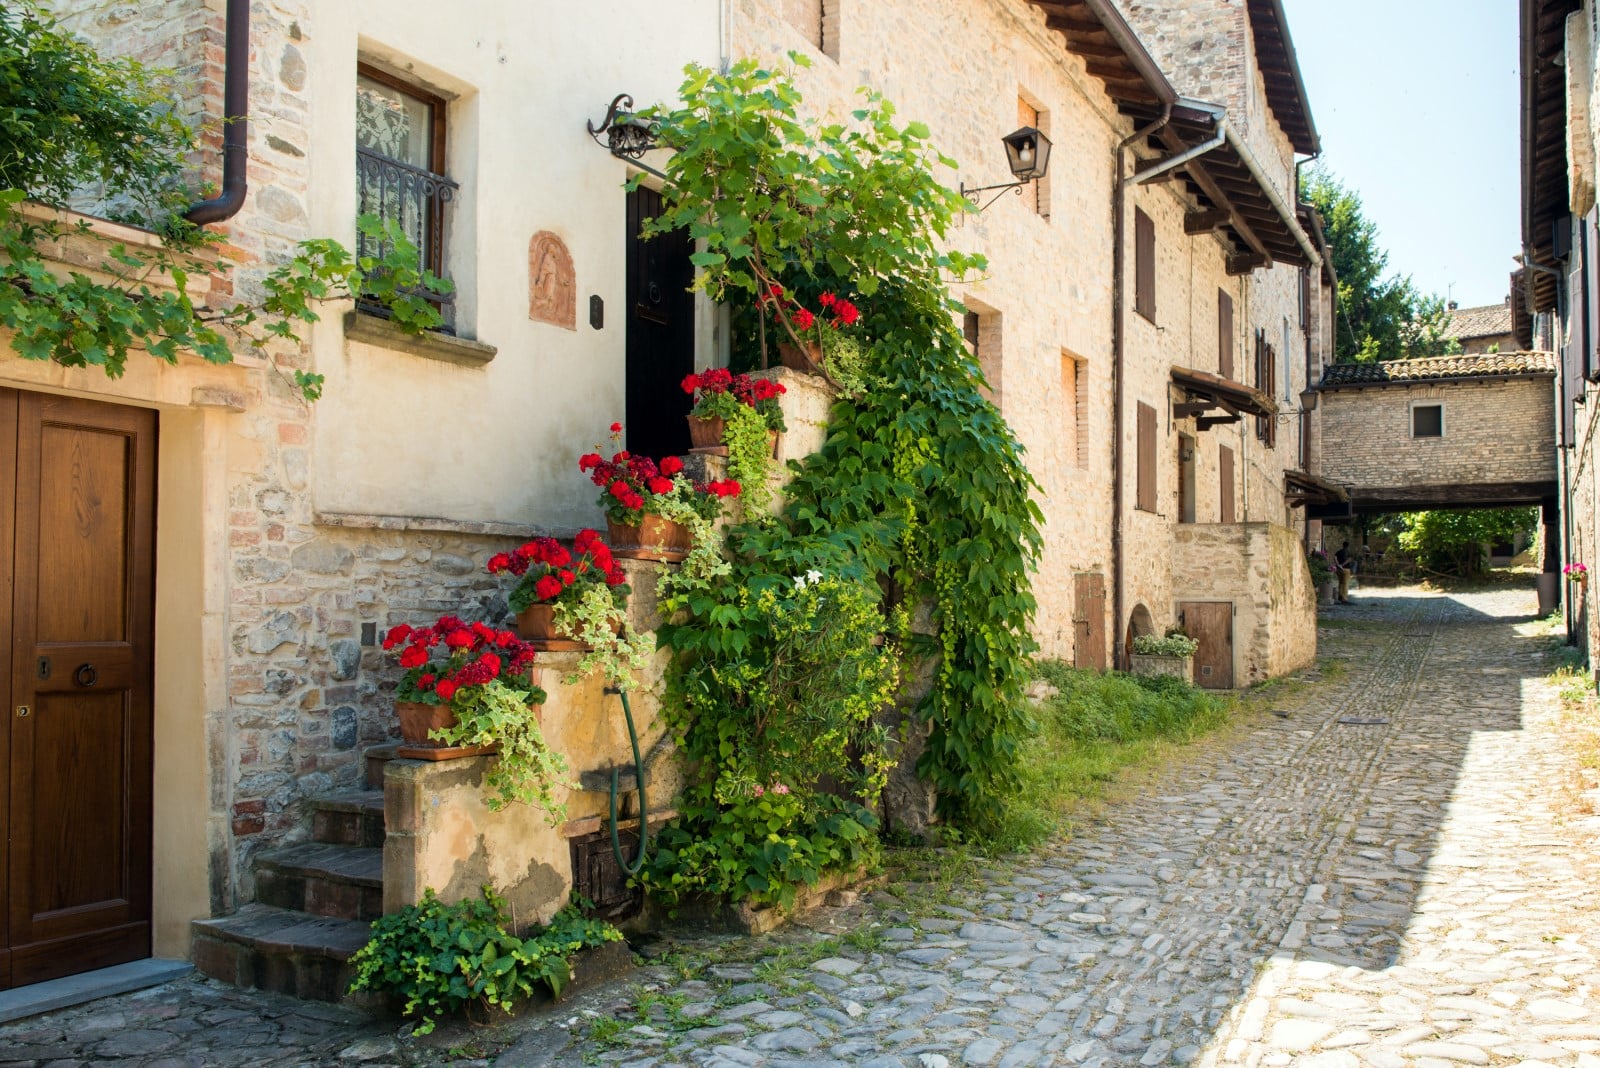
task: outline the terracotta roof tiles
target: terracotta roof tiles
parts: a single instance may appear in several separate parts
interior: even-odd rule
[[[1554,375],[1556,371],[1555,355],[1549,352],[1516,351],[1500,353],[1446,356],[1409,360],[1336,364],[1325,369],[1319,389],[1408,383],[1439,380],[1496,377]]]

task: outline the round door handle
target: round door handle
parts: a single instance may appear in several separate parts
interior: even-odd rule
[[[76,684],[85,687],[93,687],[98,679],[97,669],[91,664],[86,663],[77,667],[73,677]]]

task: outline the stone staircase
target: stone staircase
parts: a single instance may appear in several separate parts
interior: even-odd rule
[[[370,938],[370,922],[383,914],[384,766],[393,755],[394,745],[366,750],[366,789],[313,800],[312,841],[262,853],[254,861],[256,899],[229,916],[194,922],[192,955],[196,969],[209,976],[242,987],[266,989],[305,999],[341,1002],[354,974],[348,960]]]

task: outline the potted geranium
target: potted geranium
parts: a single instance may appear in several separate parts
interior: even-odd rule
[[[555,801],[552,789],[563,781],[567,771],[565,760],[546,745],[537,713],[547,694],[537,685],[534,648],[511,632],[445,615],[432,625],[418,629],[402,623],[384,635],[383,648],[395,654],[405,672],[396,693],[396,710],[407,756],[435,759],[498,752],[498,759],[484,777],[491,794],[485,803],[496,809],[512,802],[540,803],[554,823],[564,817],[564,807]]]
[[[707,518],[716,515],[722,499],[739,496],[740,484],[732,478],[701,483],[688,478],[681,460],[670,456],[658,461],[619,450],[607,461],[598,450],[579,457],[579,467],[601,491],[598,502],[607,515],[609,541],[618,551],[685,552],[691,544],[687,528],[671,516],[688,510]],[[621,423],[613,423],[613,440],[621,438]]]
[[[683,390],[696,398],[688,419],[692,444],[697,448],[710,448],[722,445],[728,422],[738,417],[743,409],[752,409],[762,417],[775,449],[778,434],[785,429],[782,411],[778,398],[787,391],[782,384],[743,373],[735,374],[724,368],[715,368],[686,376],[682,383]]]
[[[487,571],[493,575],[510,574],[519,580],[508,597],[509,606],[516,615],[516,628],[523,639],[548,640],[558,637],[554,621],[557,605],[578,603],[590,587],[604,587],[614,608],[621,609],[630,590],[623,572],[596,531],[587,528],[578,533],[570,549],[550,537],[535,538],[510,552],[494,554],[487,563]]]
[[[1563,572],[1568,581],[1576,585],[1581,585],[1587,581],[1588,570],[1585,564],[1578,561],[1565,566]]]
[[[855,330],[860,320],[860,311],[856,304],[831,292],[823,292],[818,298],[821,314],[815,313],[793,300],[786,300],[781,286],[774,285],[769,294],[777,314],[803,342],[803,347],[781,340],[778,345],[779,356],[784,365],[793,369],[835,377],[835,369],[845,371],[847,377],[858,371],[861,355],[861,343]]]

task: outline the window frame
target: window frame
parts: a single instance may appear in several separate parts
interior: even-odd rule
[[[364,60],[358,60],[356,66],[357,77],[370,79],[425,104],[429,112],[429,158],[428,171],[432,176],[451,182],[446,165],[448,158],[448,99],[417,83],[407,80]],[[427,248],[419,249],[423,266],[439,277],[445,277],[444,264],[446,235],[442,232],[429,234]],[[364,151],[356,144],[357,151]],[[383,155],[374,151],[372,155]]]
[[[1445,437],[1446,429],[1444,407],[1442,400],[1435,399],[1411,400],[1408,405],[1408,425],[1409,435],[1412,440],[1437,440]],[[1417,411],[1431,407],[1438,410],[1438,432],[1433,434],[1417,434]]]

